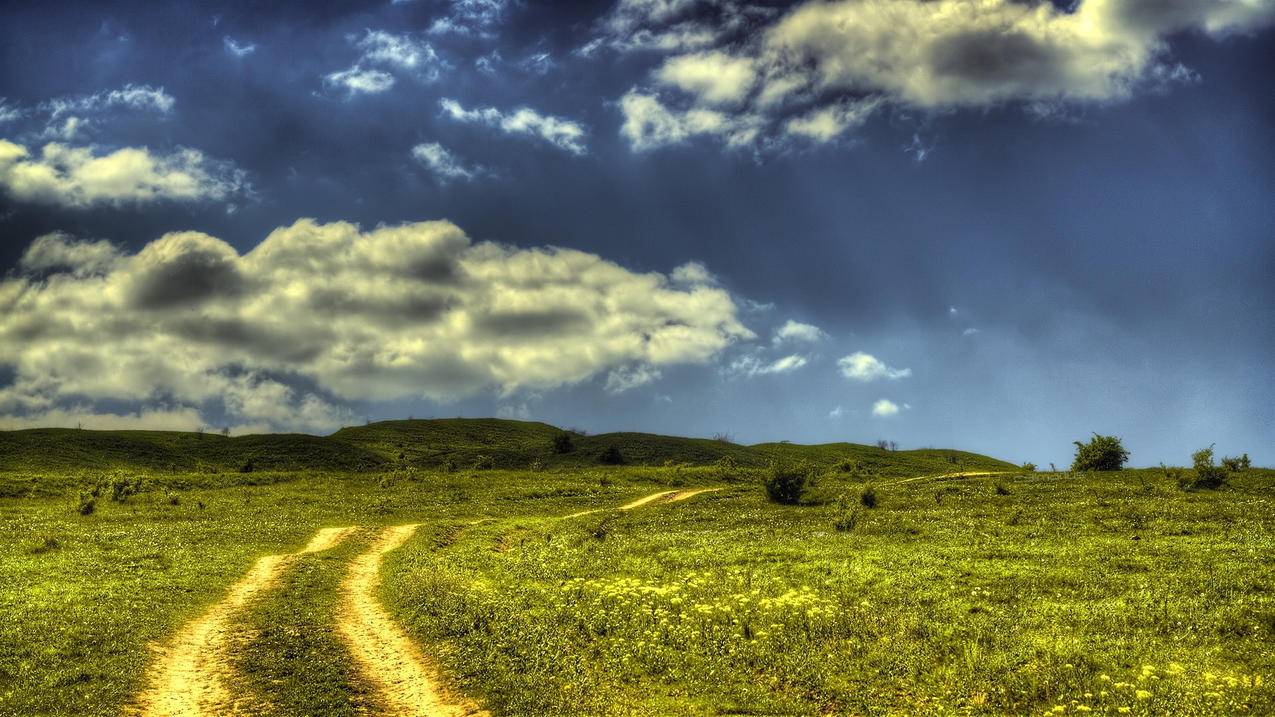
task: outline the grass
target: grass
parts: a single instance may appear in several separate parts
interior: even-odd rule
[[[498,714],[1081,714],[1085,708],[1106,714],[1272,714],[1275,619],[1275,471],[1237,473],[1224,490],[1184,492],[1160,470],[1084,475],[1036,473],[896,482],[934,464],[952,466],[947,454],[882,453],[838,471],[826,460],[821,484],[831,499],[816,506],[780,506],[765,499],[761,470],[714,465],[698,467],[562,466],[541,471],[432,471],[407,468],[349,473],[270,471],[247,474],[104,468],[0,470],[0,627],[0,715],[116,715],[139,690],[157,644],[220,597],[259,555],[295,550],[322,526],[356,525],[368,528],[333,550],[300,557],[279,585],[249,605],[233,657],[247,692],[266,696],[277,715],[350,714],[377,706],[334,631],[338,583],[351,557],[366,548],[374,526],[421,522],[417,536],[386,558],[381,599],[404,627],[435,658],[448,680]],[[142,492],[118,503],[104,493],[91,516],[78,514],[79,493],[119,471],[142,478]],[[725,486],[684,502],[561,518],[581,510],[619,505],[657,490],[696,485]],[[860,498],[871,482],[877,507],[867,509]],[[364,444],[359,455],[380,455],[377,444]]]

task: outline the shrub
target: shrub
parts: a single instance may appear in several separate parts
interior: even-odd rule
[[[80,496],[77,512],[83,516],[88,516],[93,514],[96,509],[96,497],[82,493]]]
[[[727,444],[734,444],[735,440],[731,434],[724,432],[714,433],[712,439],[714,441]]]
[[[558,454],[566,454],[574,451],[575,447],[570,433],[566,432],[561,432],[553,438],[552,445],[554,452]]]
[[[1074,442],[1077,448],[1072,467],[1072,471],[1111,471],[1120,470],[1129,456],[1129,452],[1123,448],[1120,438],[1113,436],[1103,436],[1095,433],[1089,443]]]
[[[860,495],[860,502],[865,508],[872,509],[876,507],[878,503],[878,496],[874,486],[868,485],[863,490]]]
[[[863,516],[863,512],[861,508],[849,506],[843,499],[838,506],[838,515],[833,524],[834,529],[839,532],[852,532],[858,526]]]
[[[1221,462],[1223,467],[1229,472],[1233,473],[1248,470],[1251,466],[1251,462],[1246,453],[1239,457],[1224,457]]]
[[[471,470],[491,470],[494,466],[494,460],[491,456],[483,455],[479,455],[475,457],[475,459]]]
[[[804,462],[796,465],[775,465],[771,467],[764,484],[767,495],[774,502],[789,505],[799,504],[816,483],[815,472],[809,464]]]
[[[997,495],[1003,496],[1007,496],[1011,494],[1011,492],[1007,486],[1001,481],[995,481],[995,491]]]
[[[111,500],[117,502],[126,502],[128,498],[141,491],[141,478],[134,478],[118,477],[112,483],[112,491]]]
[[[1036,464],[1030,462],[1026,462],[1022,464],[1021,469],[1025,472],[1032,473],[1036,472],[1037,468]]]
[[[854,460],[848,456],[840,460],[834,465],[834,469],[840,472],[846,473],[857,474],[862,468],[862,464],[858,461]]]
[[[599,462],[606,465],[619,465],[624,463],[623,457],[618,447],[612,445],[603,450],[598,457]]]
[[[1195,471],[1195,478],[1188,487],[1192,489],[1216,489],[1225,484],[1227,477],[1225,469],[1213,463],[1213,446],[1192,453],[1193,464]]]
[[[255,465],[253,460],[249,459],[240,467],[239,472],[242,473],[252,473],[255,469]]]

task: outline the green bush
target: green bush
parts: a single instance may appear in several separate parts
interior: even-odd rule
[[[1233,473],[1248,470],[1251,466],[1251,462],[1246,453],[1239,457],[1224,457],[1221,462],[1223,467],[1229,472]]]
[[[111,500],[117,502],[126,502],[128,498],[136,494],[141,491],[141,478],[118,477],[112,483],[112,491]]]
[[[1026,462],[1022,464],[1021,469],[1025,472],[1031,473],[1037,470],[1036,464],[1030,462]]]
[[[1188,487],[1192,489],[1216,489],[1221,487],[1226,483],[1227,473],[1223,467],[1215,464],[1213,460],[1213,446],[1192,453],[1193,464],[1195,471],[1195,478]]]
[[[795,505],[801,503],[808,493],[815,487],[816,481],[815,471],[811,465],[803,463],[793,465],[775,465],[771,467],[764,484],[767,495],[774,502],[789,505]]]
[[[598,459],[599,463],[607,465],[619,465],[624,463],[623,457],[618,447],[614,446],[609,446],[599,454]]]
[[[870,485],[865,487],[860,495],[860,502],[865,508],[872,509],[876,507],[878,503],[878,496],[874,487]]]
[[[1103,436],[1095,433],[1093,437],[1088,443],[1074,442],[1077,448],[1072,467],[1072,471],[1113,471],[1120,470],[1129,456],[1129,452],[1125,450],[1119,438],[1115,436]]]

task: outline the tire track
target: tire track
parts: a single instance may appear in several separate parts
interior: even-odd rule
[[[159,649],[160,659],[152,668],[148,688],[141,695],[136,713],[144,717],[197,717],[211,715],[251,714],[258,711],[233,696],[230,686],[235,682],[235,674],[225,654],[230,634],[235,628],[234,618],[252,598],[276,584],[283,569],[299,556],[329,549],[337,545],[356,529],[350,527],[320,529],[304,548],[292,553],[269,555],[259,558],[245,576],[229,588],[225,597],[197,619],[184,626],[168,646]]]
[[[443,688],[436,671],[428,662],[417,646],[396,624],[378,601],[376,592],[380,584],[380,569],[385,555],[401,546],[417,531],[418,523],[384,528],[369,550],[354,560],[343,583],[338,628],[360,668],[376,688],[386,714],[402,717],[458,717],[487,714],[465,699],[448,694]]]

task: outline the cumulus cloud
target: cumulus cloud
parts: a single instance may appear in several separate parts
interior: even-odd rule
[[[775,331],[772,342],[777,345],[787,342],[799,342],[814,343],[826,338],[827,334],[818,327],[811,324],[802,323],[790,319]]]
[[[543,115],[527,107],[523,107],[507,112],[492,107],[472,109],[466,109],[453,99],[442,99],[440,105],[445,116],[458,122],[482,124],[508,134],[534,136],[573,154],[581,155],[587,152],[585,141],[587,131],[579,124],[570,120],[550,115]]]
[[[411,151],[412,156],[423,165],[437,178],[443,182],[459,179],[464,180],[471,180],[483,172],[482,167],[472,166],[467,166],[451,152],[437,143],[422,143],[413,147]]]
[[[576,52],[583,56],[590,56],[605,48],[620,52],[684,52],[713,46],[741,34],[757,21],[773,14],[772,10],[733,0],[621,0],[598,22],[596,36]]]
[[[849,379],[864,382],[869,382],[881,379],[896,380],[908,377],[912,373],[910,368],[897,369],[889,366],[878,358],[864,352],[855,352],[838,360],[838,365],[842,375]]]
[[[258,45],[251,43],[241,43],[228,35],[223,37],[223,45],[226,51],[232,55],[241,58],[245,57],[256,51]]]
[[[609,390],[620,391],[653,380],[665,366],[706,363],[734,342],[756,338],[738,319],[735,298],[716,285],[676,283],[661,273],[635,273],[591,253],[549,247],[524,249],[471,240],[456,226],[443,220],[364,230],[350,223],[323,224],[304,219],[276,230],[254,249],[242,255],[224,241],[200,232],[169,233],[129,255],[106,244],[50,235],[35,242],[22,259],[21,273],[0,280],[0,362],[14,377],[0,392],[0,414],[16,420],[74,407],[76,415],[122,405],[157,411],[159,407],[228,416],[234,425],[325,430],[349,419],[349,402],[420,397],[446,402],[480,392],[542,391],[606,374]]]
[[[900,408],[895,402],[882,398],[873,403],[872,410],[873,416],[886,417],[893,416],[899,413]]]
[[[1198,81],[1199,75],[1170,58],[1169,38],[1181,32],[1203,33],[1215,38],[1265,27],[1275,22],[1275,0],[1082,0],[1069,9],[1059,9],[1055,2],[1006,0],[807,0],[747,37],[727,39],[708,33],[695,43],[673,43],[678,53],[651,70],[650,81],[682,93],[667,112],[675,115],[708,107],[724,108],[719,124],[746,117],[766,127],[754,137],[789,136],[825,143],[859,126],[882,104],[930,110],[1018,103],[1027,108],[1056,108],[1069,103],[1100,103],[1123,99],[1142,88],[1157,91],[1176,84]],[[632,18],[684,17],[695,28],[694,1],[636,0],[618,7],[609,20],[618,27],[636,27]],[[636,150],[647,146],[638,133],[626,133]],[[929,151],[919,142],[910,149],[919,160]]]
[[[233,195],[250,192],[245,173],[228,163],[209,159],[197,150],[181,148],[165,155],[143,147],[127,147],[102,154],[92,147],[74,147],[61,143],[47,143],[36,157],[24,146],[0,139],[0,187],[15,199],[74,207],[84,207],[105,204],[143,203],[160,200],[194,201],[224,199]]]

